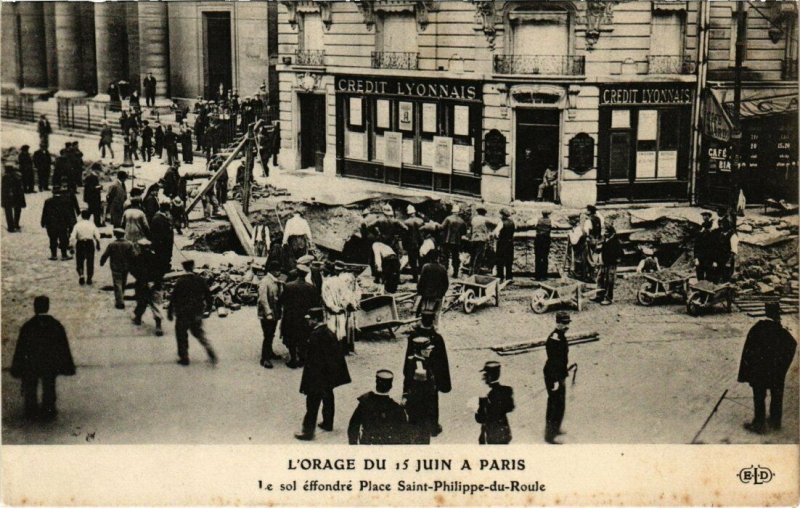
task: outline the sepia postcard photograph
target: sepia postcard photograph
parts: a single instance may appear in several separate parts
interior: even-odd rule
[[[793,0],[587,0],[3,1],[0,79],[3,226],[0,230],[2,503],[11,506],[185,505],[308,506],[622,506],[797,506],[800,501],[800,388],[797,346],[800,307],[798,142],[798,3]]]

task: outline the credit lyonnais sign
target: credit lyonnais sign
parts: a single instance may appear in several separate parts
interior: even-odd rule
[[[481,97],[481,90],[479,84],[475,82],[444,80],[424,80],[408,79],[338,76],[335,81],[336,93],[350,93],[362,95],[376,95],[431,99],[444,99],[462,101],[478,101]]]
[[[644,84],[624,84],[602,87],[600,95],[600,106],[649,106],[672,105],[690,105],[692,101],[692,87],[688,85],[659,86]]]

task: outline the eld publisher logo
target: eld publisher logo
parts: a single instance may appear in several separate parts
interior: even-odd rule
[[[772,471],[769,468],[758,465],[759,466],[752,466],[741,469],[737,476],[741,482],[746,484],[751,483],[758,485],[767,483],[771,481],[774,475]]]

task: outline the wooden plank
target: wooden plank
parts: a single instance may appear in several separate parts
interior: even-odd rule
[[[241,211],[240,205],[236,202],[232,201],[228,201],[223,206],[236,235],[247,255],[254,256],[255,254],[254,248],[251,242],[252,226],[248,229],[249,222]]]

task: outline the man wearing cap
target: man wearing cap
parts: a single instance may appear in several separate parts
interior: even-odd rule
[[[30,146],[26,144],[21,146],[17,161],[23,184],[24,192],[29,193],[34,192],[34,174],[33,161],[29,152]]]
[[[654,250],[648,246],[642,246],[641,251],[643,256],[637,267],[636,273],[654,273],[660,271],[661,269],[658,259],[654,254]]]
[[[311,440],[314,436],[320,405],[322,405],[322,421],[319,425],[320,429],[328,432],[333,431],[335,405],[334,392],[335,388],[351,382],[350,376],[344,355],[335,334],[325,323],[323,309],[319,307],[308,309],[307,319],[309,326],[312,330],[309,336],[306,350],[305,365],[301,379],[300,392],[306,396],[306,412],[302,425],[302,430],[294,435],[296,439],[303,440]]]
[[[404,368],[403,399],[402,404],[405,408],[408,416],[410,439],[410,444],[430,444],[431,435],[438,435],[438,431],[436,421],[438,409],[438,396],[436,375],[430,357],[434,349],[429,338],[420,335],[410,341],[414,354],[406,357]]]
[[[17,168],[11,165],[6,165],[4,169],[4,174],[2,178],[2,187],[1,191],[2,207],[5,213],[8,232],[20,231],[20,227],[19,223],[22,209],[26,206],[25,195],[22,178]]]
[[[117,180],[111,184],[106,194],[107,210],[111,216],[111,220],[114,227],[121,227],[125,204],[128,198],[127,189],[125,185],[128,176],[125,171],[119,171],[117,175]]]
[[[278,323],[281,318],[281,284],[279,279],[281,268],[280,263],[276,260],[271,260],[268,265],[268,273],[260,282],[258,288],[257,314],[260,321],[263,337],[260,362],[261,366],[269,369],[273,368],[271,360],[281,358],[273,352],[273,342]]]
[[[174,235],[170,213],[171,205],[168,199],[162,201],[158,205],[158,211],[154,214],[150,223],[150,234],[154,253],[156,258],[157,274],[156,281],[160,287],[163,275],[172,270],[171,264],[174,240]]]
[[[287,366],[291,368],[296,368],[302,366],[305,347],[308,341],[311,330],[305,317],[310,309],[321,305],[320,295],[315,286],[305,280],[306,275],[311,271],[307,265],[298,264],[290,275],[291,279],[285,286],[280,300],[282,308],[281,333],[283,341],[289,352],[290,356]]]
[[[701,212],[703,220],[700,230],[695,237],[694,252],[694,263],[696,270],[696,276],[698,280],[711,280],[714,274],[713,273],[717,265],[715,258],[715,233],[713,227],[712,213],[708,211]]]
[[[514,253],[514,244],[515,224],[511,217],[511,211],[503,207],[500,211],[501,220],[493,231],[493,235],[496,239],[496,272],[498,277],[502,280],[514,281],[512,272]]]
[[[107,121],[103,121],[103,126],[100,133],[100,137],[98,147],[101,153],[101,158],[105,158],[106,148],[110,153],[111,160],[115,158],[112,143],[113,145],[113,130],[109,125]]]
[[[597,279],[597,286],[602,292],[598,294],[597,299],[602,305],[609,305],[613,303],[615,281],[618,264],[624,253],[615,229],[613,225],[610,224],[606,226],[606,231],[601,253],[602,265],[600,268]]]
[[[71,234],[70,240],[70,244],[74,246],[76,261],[76,267],[79,277],[79,284],[83,286],[85,282],[91,286],[94,273],[94,262],[95,250],[100,251],[100,235],[98,229],[91,220],[91,214],[88,209],[81,212],[81,218],[75,226]],[[84,279],[84,266],[86,274],[87,279]]]
[[[94,220],[95,225],[99,228],[102,224],[103,219],[102,206],[102,187],[99,178],[99,174],[102,168],[101,163],[94,163],[90,168],[87,175],[84,180],[83,200],[87,205],[88,209]]]
[[[418,278],[420,268],[419,251],[422,241],[422,237],[420,229],[424,224],[423,219],[418,216],[415,207],[409,204],[406,210],[408,217],[403,223],[406,229],[404,241],[404,248],[408,255],[408,263],[412,273],[412,281],[416,282]]]
[[[68,153],[70,149],[70,143],[66,142],[64,148],[60,150],[59,155],[55,158],[52,179],[52,183],[54,187],[59,186],[68,187],[68,176],[70,168],[70,163],[68,159]]]
[[[568,375],[568,345],[566,334],[571,319],[568,313],[560,310],[556,315],[556,328],[548,337],[545,344],[547,358],[544,368],[544,378],[548,397],[546,415],[545,441],[551,444],[562,444],[555,438],[562,433],[561,426],[565,410],[566,392],[565,380]]]
[[[128,275],[135,255],[134,247],[132,243],[125,239],[125,230],[121,228],[114,228],[113,232],[115,240],[108,244],[100,259],[100,266],[104,266],[107,259],[110,259],[110,266],[114,291],[115,307],[120,310],[125,308],[123,298]]]
[[[141,239],[150,237],[150,231],[147,219],[142,208],[141,196],[132,196],[130,202],[130,207],[124,211],[122,216],[121,225],[126,231],[126,238],[135,245]]]
[[[212,365],[216,365],[218,361],[217,355],[206,336],[203,327],[203,313],[206,307],[211,305],[212,301],[211,293],[205,280],[194,272],[194,260],[186,259],[181,263],[186,273],[177,280],[170,299],[167,316],[170,321],[175,317],[175,331],[179,358],[177,363],[187,367],[190,363],[188,352],[188,332],[192,334],[205,349]]]
[[[549,255],[551,243],[551,237],[552,225],[550,217],[552,211],[548,210],[542,210],[542,214],[536,224],[536,234],[534,242],[535,260],[535,280],[543,280],[547,278],[549,261]]]
[[[754,433],[761,434],[767,431],[767,423],[765,407],[766,393],[770,391],[769,427],[773,430],[780,430],[782,421],[783,395],[785,377],[792,362],[795,354],[797,343],[788,330],[781,325],[781,312],[779,302],[766,302],[765,307],[766,319],[759,320],[749,331],[743,348],[737,381],[750,383],[753,391],[754,417],[752,421],[744,424],[745,429]]]
[[[408,444],[407,416],[403,407],[391,398],[389,394],[392,387],[394,376],[390,370],[381,369],[376,372],[375,390],[364,394],[358,397],[359,403],[350,420],[348,428],[348,436],[349,444],[373,445]]]
[[[45,200],[43,207],[41,221],[41,226],[46,229],[48,236],[51,256],[49,260],[56,260],[56,250],[60,248],[61,252],[62,260],[67,260],[72,258],[68,255],[68,251],[70,231],[72,223],[70,217],[71,210],[66,210],[65,205],[69,202],[62,199],[63,192],[61,187],[54,187],[52,196]]]
[[[40,149],[33,153],[32,160],[37,172],[38,183],[39,191],[49,190],[49,186],[52,164],[52,158],[46,146],[40,146]]]
[[[406,352],[406,359],[414,355],[414,341],[421,337],[426,339],[432,349],[427,358],[430,369],[433,374],[432,381],[435,387],[435,391],[430,398],[430,408],[432,421],[431,436],[437,436],[443,431],[439,419],[439,393],[449,393],[452,388],[448,356],[445,342],[443,336],[438,333],[434,325],[435,314],[428,310],[422,312],[420,324],[414,327],[409,335]]]
[[[476,213],[471,220],[471,242],[472,246],[471,255],[471,261],[472,265],[471,270],[471,274],[478,274],[485,263],[489,248],[490,233],[496,227],[486,215],[488,210],[483,206],[476,207]]]
[[[452,207],[451,214],[442,222],[442,236],[444,253],[448,262],[452,262],[454,278],[459,278],[460,272],[460,255],[462,238],[467,234],[467,226],[464,220],[459,216],[460,208],[456,203]],[[447,261],[444,266],[447,267]]]
[[[507,414],[514,410],[513,388],[499,384],[501,367],[500,363],[495,361],[487,361],[481,371],[484,382],[490,387],[488,394],[479,399],[478,408],[475,414],[475,421],[481,424],[481,432],[479,438],[479,444],[507,444],[511,442],[512,436]]]
[[[439,262],[440,256],[435,250],[434,253],[427,256],[428,261],[422,268],[417,287],[417,293],[419,297],[419,301],[416,312],[418,316],[426,312],[434,315],[434,324],[438,324],[438,322],[443,300],[449,288],[449,279],[446,268]]]
[[[50,303],[48,296],[36,296],[33,303],[35,316],[26,322],[20,330],[11,366],[10,373],[12,377],[22,379],[22,391],[25,401],[25,419],[39,418],[45,421],[52,421],[57,417],[56,400],[56,377],[60,375],[72,376],[76,372],[65,329],[59,321],[48,314]],[[42,386],[42,398],[40,407],[37,392],[40,379]]]
[[[159,271],[158,262],[152,248],[152,242],[144,237],[136,241],[137,252],[131,264],[131,273],[135,279],[135,294],[136,304],[134,311],[133,323],[138,326],[142,323],[141,319],[145,311],[149,307],[153,315],[156,327],[155,334],[159,336],[163,335],[161,324],[162,318],[157,285],[159,281]]]
[[[375,224],[375,228],[378,236],[377,241],[381,242],[387,245],[400,257],[402,252],[399,240],[402,235],[407,229],[406,225],[402,222],[396,219],[394,211],[392,207],[389,203],[385,203],[382,208],[382,216],[379,216]]]

